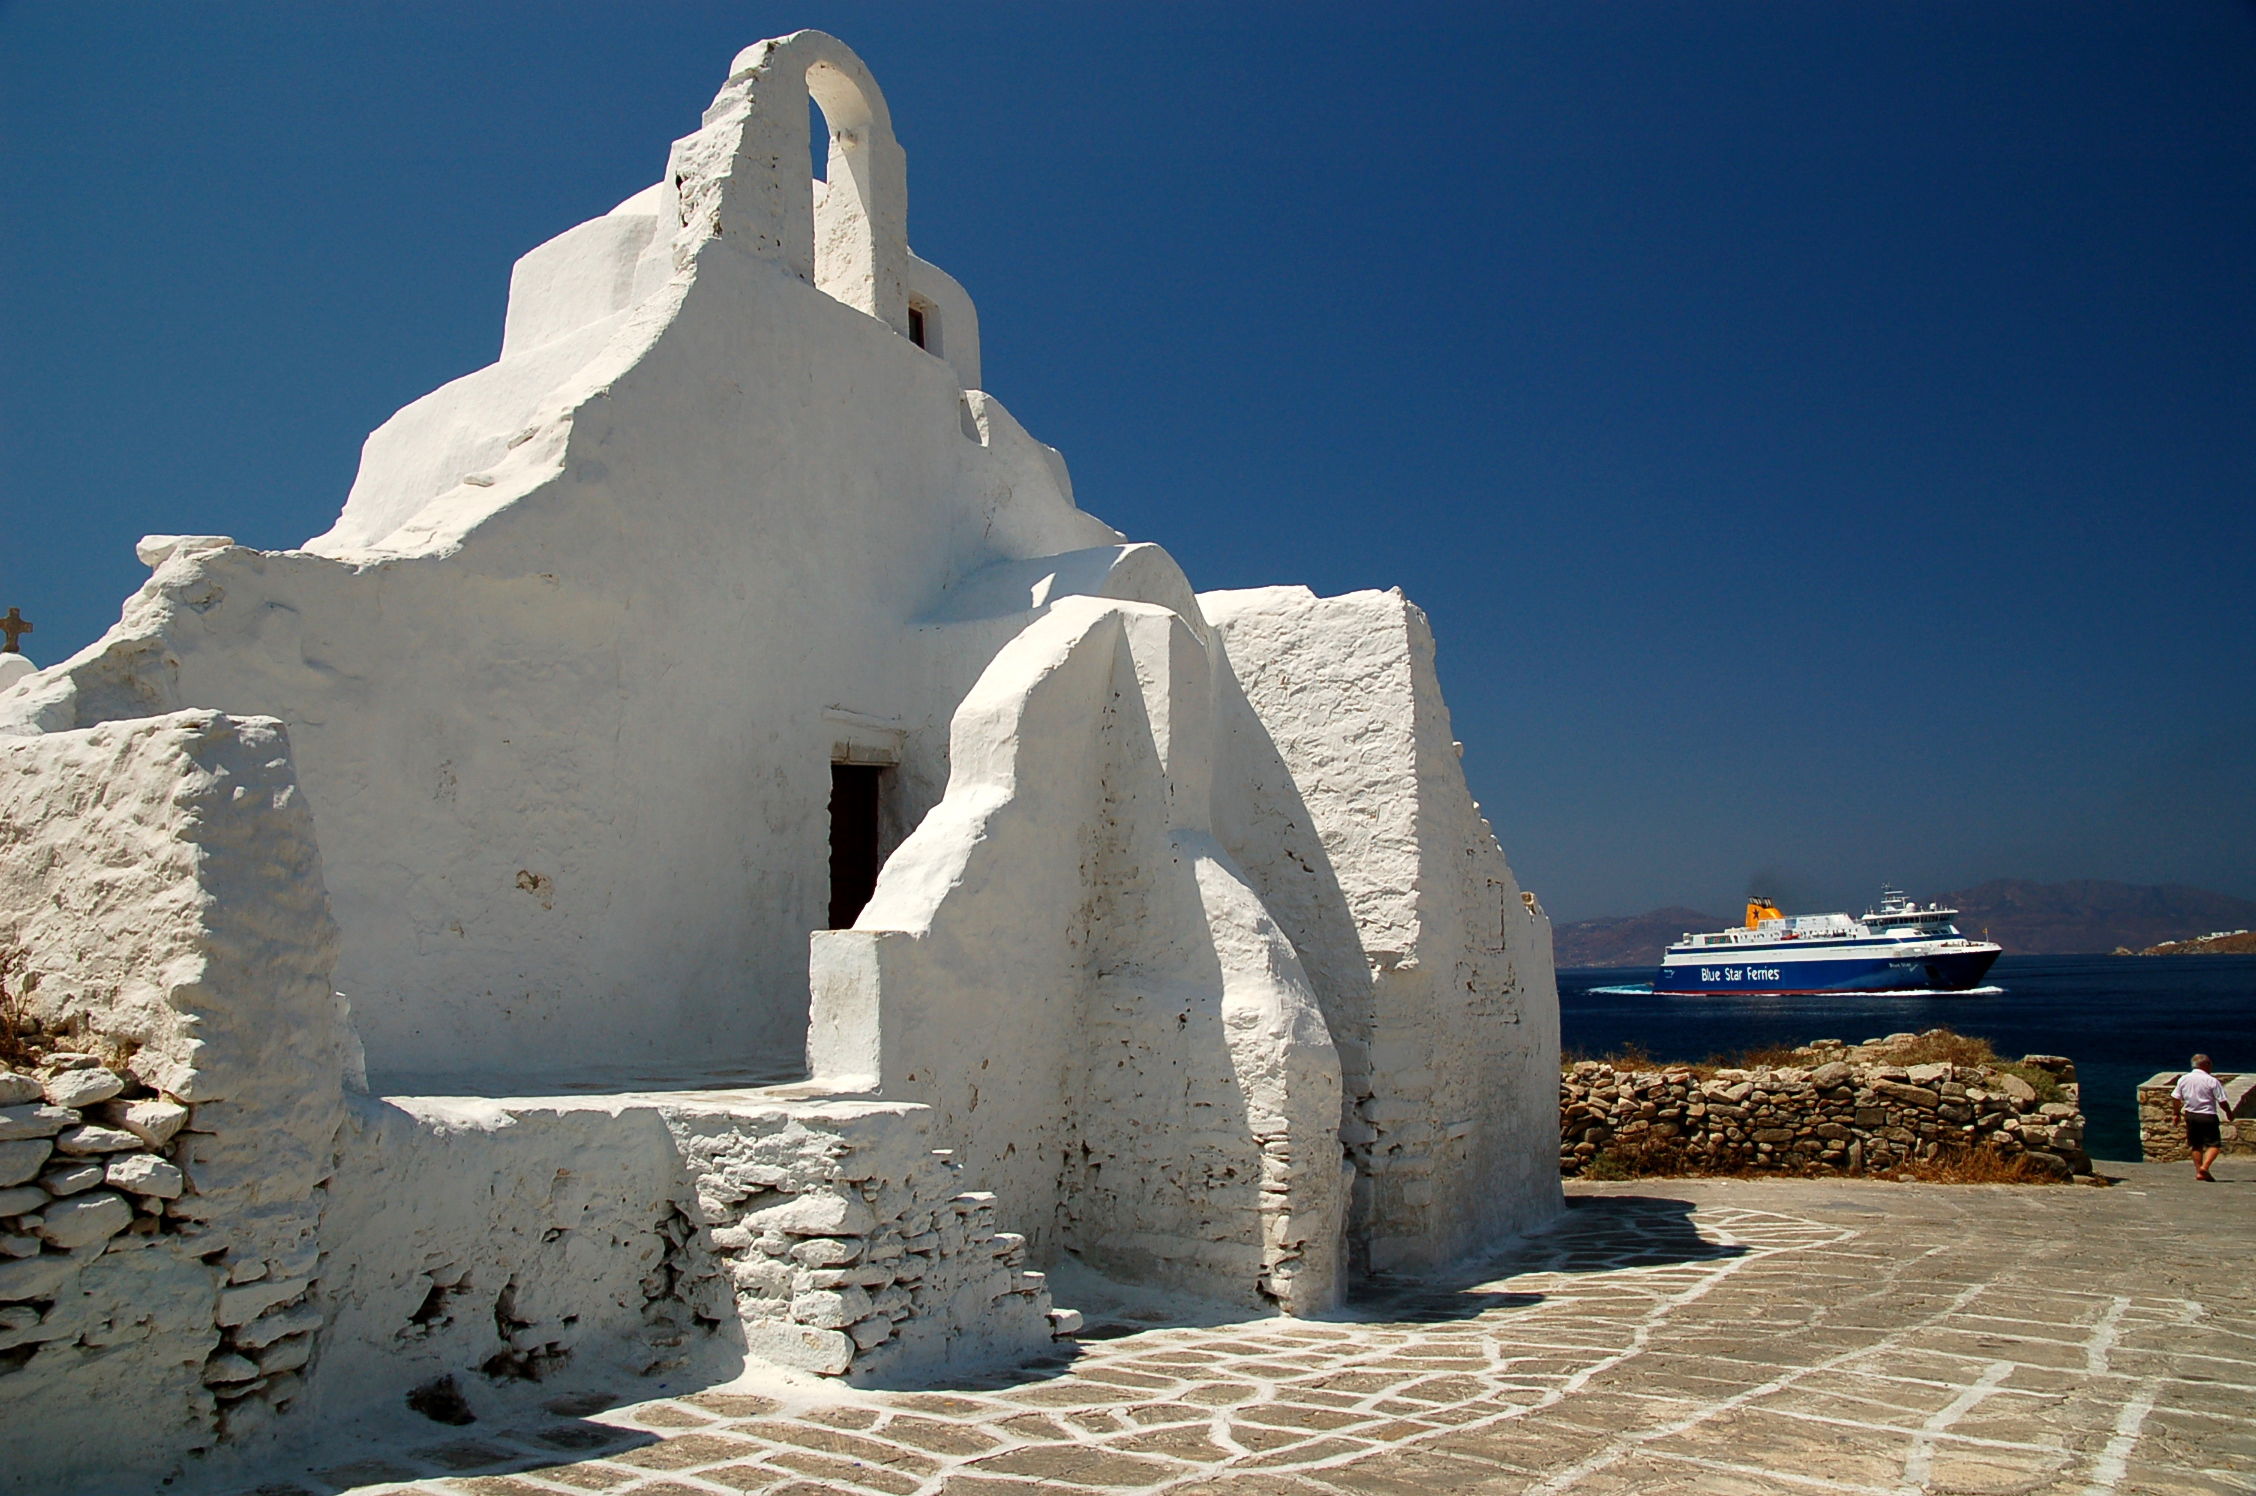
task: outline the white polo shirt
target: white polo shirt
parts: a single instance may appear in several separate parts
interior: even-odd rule
[[[2187,1114],[2219,1115],[2226,1092],[2224,1084],[2210,1073],[2196,1069],[2184,1073],[2176,1084],[2174,1094]]]

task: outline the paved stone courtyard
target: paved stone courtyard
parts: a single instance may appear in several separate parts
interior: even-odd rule
[[[938,1392],[872,1393],[834,1387],[712,1392],[615,1408],[565,1400],[524,1428],[440,1430],[424,1445],[258,1488],[263,1492],[448,1493],[452,1496],[722,1496],[726,1493],[1020,1496],[1036,1491],[1304,1496],[1349,1493],[2256,1492],[2256,1282],[2248,1272],[2256,1169],[2228,1159],[2223,1183],[2198,1187],[2181,1167],[2106,1166],[2125,1181],[2110,1189],[1719,1180],[1571,1186],[1568,1218],[1465,1287],[1408,1287],[1358,1306],[1350,1322],[1263,1321],[1193,1328],[1096,1319],[1073,1362]]]

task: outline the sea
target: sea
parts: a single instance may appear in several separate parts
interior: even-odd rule
[[[1988,976],[1989,995],[1669,996],[1628,990],[1649,980],[1651,972],[1628,968],[1564,970],[1558,973],[1562,1051],[1569,1056],[1611,1054],[1633,1044],[1661,1061],[1693,1061],[1757,1047],[1833,1038],[1853,1043],[1898,1032],[1944,1027],[1987,1039],[2000,1054],[2015,1058],[2028,1053],[2065,1055],[2077,1064],[2089,1153],[2102,1160],[2139,1159],[2135,1087],[2156,1072],[2183,1070],[2193,1052],[2209,1053],[2218,1073],[2256,1070],[2256,956],[2002,956]]]

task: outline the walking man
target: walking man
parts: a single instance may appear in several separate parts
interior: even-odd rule
[[[2191,1060],[2192,1067],[2179,1078],[2172,1096],[2183,1117],[2198,1181],[2213,1182],[2211,1167],[2221,1151],[2221,1121],[2232,1114],[2225,1100],[2225,1087],[2211,1072],[2211,1060],[2207,1054],[2195,1054]]]

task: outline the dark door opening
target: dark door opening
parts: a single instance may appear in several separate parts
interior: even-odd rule
[[[880,863],[880,814],[882,766],[833,763],[830,802],[830,890],[828,926],[835,929],[850,928],[873,893]]]

